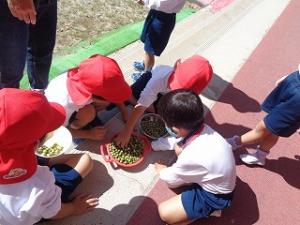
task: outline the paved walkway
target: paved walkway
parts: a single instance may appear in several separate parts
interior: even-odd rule
[[[276,79],[283,75],[296,69],[300,58],[300,47],[299,43],[300,29],[298,24],[300,4],[300,0],[234,0],[225,8],[216,12],[207,7],[177,25],[165,53],[157,62],[171,65],[179,58],[186,58],[197,53],[202,55],[209,59],[213,67],[215,75],[213,80],[201,96],[207,108],[207,122],[227,138],[236,133],[241,134],[254,126],[263,116],[258,105],[272,88]],[[95,160],[95,167],[91,175],[87,177],[76,192],[89,192],[100,198],[100,205],[92,213],[55,222],[47,222],[47,224],[57,224],[88,225],[92,224],[115,225],[156,225],[163,224],[157,214],[157,204],[175,194],[159,180],[152,164],[159,159],[172,163],[175,157],[173,152],[151,152],[143,164],[131,170],[124,170],[105,162],[99,152],[99,142],[86,142],[77,147],[77,151],[89,151]],[[300,223],[298,218],[300,210],[300,184],[294,172],[300,170],[300,161],[294,156],[299,155],[297,135],[287,140],[281,140],[272,152],[265,168],[250,168],[241,164],[237,157],[237,168],[238,176],[235,200],[232,207],[224,211],[223,216],[218,219],[211,219],[193,224],[235,224],[239,225],[264,224],[296,225]],[[130,84],[131,63],[141,58],[143,54],[142,46],[138,41],[110,56],[118,61],[126,75],[126,79]],[[119,114],[110,113],[106,114],[107,126],[110,130],[106,138],[109,139],[123,127]]]

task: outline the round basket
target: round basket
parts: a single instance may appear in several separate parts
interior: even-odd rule
[[[165,128],[165,124],[163,120],[158,114],[152,113],[146,113],[148,114],[144,114],[140,119],[138,124],[138,128],[142,134],[154,140],[159,138],[168,136],[168,133],[166,129]],[[146,127],[150,130],[145,130],[146,128]]]
[[[142,136],[139,136],[135,134],[131,135],[133,136],[139,140],[143,145],[143,152],[141,157],[136,161],[132,163],[126,164],[121,162],[116,158],[113,156],[109,149],[109,145],[112,143],[104,144],[100,145],[100,152],[105,161],[110,163],[114,163],[121,167],[129,168],[134,167],[140,164],[144,160],[146,153],[150,151],[151,148],[148,139]]]
[[[51,158],[59,156],[71,150],[72,146],[73,146],[72,137],[72,136],[69,130],[63,126],[62,126],[47,134],[38,144],[35,150],[35,154],[40,157],[47,158]],[[55,144],[57,144],[62,147],[62,149],[58,154],[49,156],[38,153],[38,148],[44,146],[49,148]]]

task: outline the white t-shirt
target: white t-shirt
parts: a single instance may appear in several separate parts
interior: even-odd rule
[[[188,0],[143,0],[145,5],[151,9],[153,9],[167,13],[176,13],[180,11],[183,7],[185,3]]]
[[[139,104],[145,107],[149,107],[151,104],[157,100],[157,95],[160,93],[164,94],[172,90],[169,87],[168,81],[171,74],[173,70],[173,67],[168,66],[164,65],[160,65],[152,69],[152,76],[151,78],[142,92],[141,91],[140,97],[137,102]]]
[[[197,183],[206,191],[216,194],[225,194],[230,193],[234,190],[236,178],[235,162],[231,147],[222,136],[207,125],[205,125],[204,129],[200,135],[190,143],[189,143],[184,147],[182,152],[178,157],[177,161],[170,167],[163,169],[160,173],[160,178],[166,182],[167,182],[170,187],[177,187],[184,184]]]
[[[57,214],[61,208],[61,188],[55,185],[55,178],[47,166],[38,166],[37,170],[32,177],[22,182],[14,184],[0,185],[0,225],[31,225],[39,221],[43,218],[51,218]]]
[[[78,111],[80,109],[86,105],[91,103],[92,101],[93,100],[88,100],[85,104],[81,105],[78,105],[73,102],[68,92],[67,85],[67,72],[66,72],[54,78],[49,84],[46,90],[45,91],[45,95],[49,102],[54,102],[58,103],[63,106],[66,112],[66,118],[63,126],[67,126],[70,118],[73,113]]]

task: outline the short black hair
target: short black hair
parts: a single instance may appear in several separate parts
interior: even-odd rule
[[[188,130],[192,130],[199,129],[202,125],[204,121],[204,113],[203,106],[202,102],[200,98],[197,94],[190,90],[184,89],[178,89],[168,93],[161,97],[158,104],[158,114],[162,117],[165,122],[167,126],[172,127],[183,128]]]

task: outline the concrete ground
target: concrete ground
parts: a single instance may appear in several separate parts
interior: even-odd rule
[[[273,87],[275,82],[279,77],[297,69],[300,57],[300,48],[299,41],[300,37],[299,14],[300,4],[299,0],[236,0],[231,2],[227,6],[217,11],[207,7],[176,25],[169,44],[163,55],[157,60],[157,64],[164,64],[173,65],[178,58],[186,58],[194,54],[199,54],[207,58],[213,66],[214,72],[214,78],[201,96],[203,101],[207,108],[207,123],[226,137],[236,134],[241,134],[253,127],[263,116],[259,108],[259,104]],[[153,163],[159,159],[170,163],[175,159],[174,152],[150,152],[142,164],[132,169],[126,169],[119,168],[112,164],[105,162],[98,149],[101,143],[89,141],[77,146],[75,151],[89,151],[95,162],[95,168],[75,192],[89,192],[99,197],[100,203],[95,210],[87,214],[58,221],[45,223],[50,224],[90,225],[94,224],[113,225],[156,225],[163,224],[157,214],[157,204],[175,194],[160,181],[154,169]],[[289,139],[281,140],[272,152],[265,168],[257,167],[251,168],[241,164],[237,157],[237,172],[238,176],[235,200],[233,206],[223,212],[223,217],[196,222],[193,224],[234,224],[241,225],[260,224],[299,225],[300,202],[300,185],[298,177],[294,175],[300,169],[299,154],[299,139],[296,133]],[[129,75],[133,72],[131,63],[143,57],[143,47],[141,43],[137,42],[111,55],[120,64],[128,82],[132,82]],[[106,139],[108,140],[122,128],[122,122],[118,113],[109,112],[104,116],[107,121],[106,126],[110,129]],[[238,157],[240,151],[235,153]]]

